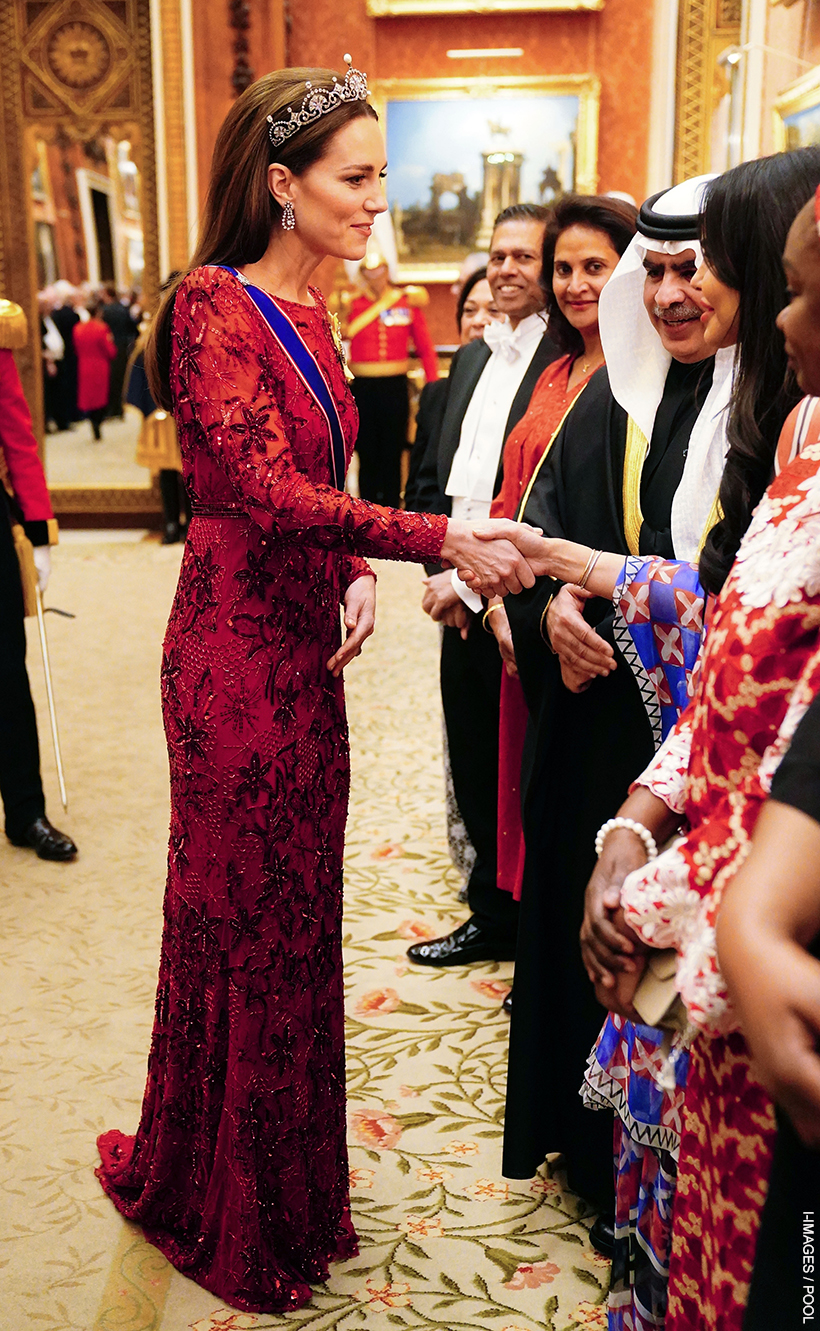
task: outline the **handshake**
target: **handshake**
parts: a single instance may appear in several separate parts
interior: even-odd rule
[[[539,529],[507,519],[489,519],[474,523],[450,520],[441,553],[441,561],[455,568],[460,578],[473,590],[485,596],[501,596],[534,586],[536,576],[551,572],[549,548],[552,543],[546,540]]]

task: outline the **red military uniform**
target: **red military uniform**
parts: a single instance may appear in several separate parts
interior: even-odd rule
[[[35,546],[57,542],[57,528],[50,502],[44,472],[32,426],[31,416],[22,388],[13,355],[13,349],[21,349],[27,343],[27,326],[23,309],[11,302],[0,298],[0,483],[13,497],[22,514],[29,538]]]
[[[367,293],[356,296],[349,306],[346,324],[350,345],[350,368],[355,377],[383,377],[408,373],[411,341],[423,366],[427,383],[438,378],[438,366],[435,350],[423,310],[428,301],[427,293],[421,287],[390,288],[377,300]],[[366,316],[372,316],[360,331],[355,331]]]
[[[25,663],[26,642],[22,580],[10,520],[21,521],[29,540],[37,547],[57,542],[57,529],[28,409],[11,349],[26,345],[26,321],[21,308],[0,299],[0,794],[4,806],[6,835],[17,845],[29,846],[45,859],[66,860],[77,855],[74,842],[47,822],[41,777],[36,719]]]
[[[10,347],[4,345],[2,305],[9,303],[0,301],[0,478],[11,492],[22,513],[26,533],[34,545],[56,543],[56,527],[48,493],[44,471],[33,432],[31,418]]]
[[[350,343],[350,368],[354,377],[352,386],[360,417],[356,449],[359,460],[359,490],[362,497],[387,506],[399,507],[401,450],[406,446],[409,409],[407,377],[411,344],[421,360],[428,383],[438,378],[437,357],[422,308],[429,300],[426,291],[419,287],[396,288],[389,284],[378,298],[368,291],[354,296],[347,307],[344,332]]]

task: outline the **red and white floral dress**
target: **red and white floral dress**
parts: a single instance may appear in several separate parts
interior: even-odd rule
[[[751,1071],[745,1042],[739,1033],[718,965],[714,928],[723,892],[748,853],[753,829],[776,769],[805,710],[820,688],[820,443],[814,442],[784,468],[759,504],[709,624],[697,696],[639,781],[685,817],[689,828],[665,853],[628,877],[621,893],[628,923],[651,946],[678,950],[678,987],[690,1017],[692,1036],[675,1204],[667,1331],[740,1331],[770,1162],[774,1125],[771,1102]],[[820,406],[814,404],[805,428],[816,442],[820,436]]]

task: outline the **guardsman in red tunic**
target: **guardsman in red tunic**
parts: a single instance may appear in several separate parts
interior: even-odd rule
[[[12,525],[32,543],[39,590],[44,590],[50,571],[50,545],[57,542],[57,530],[28,409],[12,353],[27,343],[26,319],[21,307],[0,299],[0,794],[4,805],[6,834],[14,845],[30,847],[43,859],[64,861],[74,859],[78,850],[72,839],[52,826],[47,817],[41,779],[36,719],[25,662],[26,645],[23,584]]]
[[[409,408],[407,376],[411,343],[422,363],[427,383],[438,378],[437,358],[423,310],[430,297],[422,287],[395,288],[390,282],[387,262],[377,250],[367,255],[360,268],[364,286],[362,293],[353,297],[346,309],[343,333],[350,343],[350,368],[354,376],[352,387],[360,418],[356,449],[359,459],[359,488],[361,497],[388,506],[399,507],[401,452],[406,445]]]

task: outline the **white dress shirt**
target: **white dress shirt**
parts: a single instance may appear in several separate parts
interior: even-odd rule
[[[459,445],[454,456],[445,492],[452,498],[451,516],[454,520],[475,521],[486,519],[489,515],[504,438],[504,431],[513,401],[534,354],[546,330],[546,316],[536,313],[524,319],[513,329],[508,320],[491,322],[484,330],[485,340],[491,348],[491,353],[470,400],[462,423]],[[460,580],[453,570],[453,587],[468,607],[477,613],[481,608],[481,599]]]

